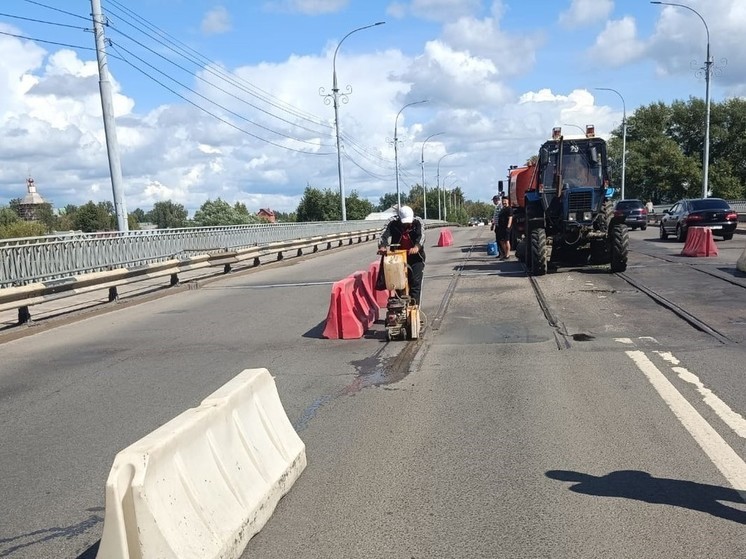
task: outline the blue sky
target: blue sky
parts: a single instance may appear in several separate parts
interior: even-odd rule
[[[558,124],[570,135],[591,122],[603,137],[622,122],[622,100],[613,92],[595,90],[599,86],[618,90],[629,114],[643,104],[704,96],[705,83],[700,71],[705,58],[706,34],[702,21],[689,10],[634,0],[101,0],[109,24],[109,52],[127,209],[149,209],[156,201],[169,199],[184,204],[191,213],[209,198],[243,202],[254,212],[261,207],[287,211],[295,209],[305,187],[339,189],[333,111],[318,92],[330,93],[334,50],[348,32],[379,21],[387,23],[351,34],[341,45],[335,62],[340,89],[353,88],[345,103],[339,102],[344,188],[376,203],[382,194],[395,191],[393,136],[396,122],[401,189],[421,181],[423,158],[426,186],[461,187],[470,199],[488,201],[510,165],[523,163]],[[58,206],[112,199],[98,90],[98,79],[88,0],[4,0],[0,6],[0,202],[24,195],[26,177],[32,174],[41,194]],[[698,11],[707,23],[715,69],[711,89],[713,102],[746,94],[746,46],[740,38],[746,23],[746,3],[742,0],[691,0],[680,2]],[[400,112],[405,104],[428,100]]]

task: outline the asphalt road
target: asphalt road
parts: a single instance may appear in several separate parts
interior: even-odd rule
[[[746,397],[743,342],[746,325],[746,290],[715,275],[746,283],[731,270],[746,245],[744,236],[720,244],[719,258],[681,259],[679,243],[658,241],[654,230],[631,232],[633,252],[627,276],[690,311],[723,335],[722,340],[692,327],[619,276],[597,269],[563,269],[537,280],[549,307],[549,321],[519,263],[486,256],[487,228],[454,229],[454,247],[429,247],[423,302],[428,321],[423,341],[410,351],[404,342],[387,343],[380,323],[362,340],[321,340],[332,282],[372,262],[375,246],[371,243],[236,275],[190,290],[50,329],[0,345],[0,473],[0,557],[93,557],[102,531],[104,484],[115,453],[199,401],[245,368],[266,367],[274,374],[285,409],[307,447],[309,466],[243,555],[247,558],[462,557],[746,557],[746,504],[737,489],[746,490]]]

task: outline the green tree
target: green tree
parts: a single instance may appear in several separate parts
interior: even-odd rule
[[[374,205],[369,200],[360,198],[356,191],[352,191],[349,196],[346,196],[346,212],[348,220],[362,220],[375,210]]]
[[[24,221],[19,219],[6,225],[0,225],[0,238],[8,239],[9,238],[20,238],[42,236],[47,234],[46,227],[41,223],[34,221]]]
[[[275,211],[275,217],[277,222],[297,222],[297,216],[295,212],[281,212]]]
[[[247,214],[240,213],[227,202],[218,197],[215,201],[207,200],[195,213],[194,220],[195,226],[206,226],[237,225],[251,223],[257,221],[254,217]]]
[[[115,229],[112,225],[113,216],[109,213],[107,204],[101,202],[97,204],[90,200],[89,202],[77,208],[72,221],[73,229],[77,229],[86,232],[105,231]]]
[[[698,197],[702,195],[705,114],[705,104],[701,99],[691,98],[687,101],[676,100],[669,106],[661,102],[638,108],[628,119],[626,170],[626,196],[652,200],[657,204],[673,201],[681,196]],[[746,197],[746,140],[746,100],[734,98],[711,106],[708,186],[713,195],[729,199],[740,199]],[[613,131],[609,146],[609,154],[614,185],[619,186],[621,174],[621,144],[622,128]]]
[[[22,199],[20,198],[14,198],[10,200],[9,199],[8,207],[12,209],[19,217],[22,217],[22,213],[21,209]]]
[[[388,209],[397,205],[398,201],[396,192],[392,193],[387,193],[380,197],[378,206],[374,209],[380,212]],[[429,202],[428,205],[429,208]]]
[[[36,208],[35,213],[35,220],[44,225],[47,233],[48,233],[58,228],[58,218],[55,214],[51,204],[49,203],[45,203]]]
[[[298,222],[315,221],[337,221],[341,220],[341,198],[339,194],[328,189],[322,191],[311,186],[307,186],[296,211]]]
[[[128,223],[128,230],[132,231],[136,230],[140,230],[140,223],[135,215],[131,213],[129,213],[127,217]]]
[[[179,228],[184,227],[188,216],[188,212],[183,205],[169,201],[160,201],[155,203],[151,211],[147,215],[148,220],[157,225],[158,229],[175,228]]]
[[[10,207],[5,206],[0,208],[0,227],[4,227],[12,224],[21,220],[16,211]]]
[[[139,222],[137,223],[142,223],[147,221],[146,212],[140,208],[138,207],[129,215],[132,215]]]

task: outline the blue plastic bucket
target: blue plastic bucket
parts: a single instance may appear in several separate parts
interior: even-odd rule
[[[487,244],[487,254],[491,256],[493,256],[497,255],[498,251],[497,243],[495,242],[491,242]]]

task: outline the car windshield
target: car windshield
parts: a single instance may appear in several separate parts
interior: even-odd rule
[[[630,201],[621,201],[617,203],[616,209],[623,210],[627,210],[631,209],[642,208],[643,206],[642,202],[638,200],[632,200]]]
[[[726,210],[731,209],[727,202],[721,199],[701,199],[699,200],[693,200],[690,202],[693,210]]]

